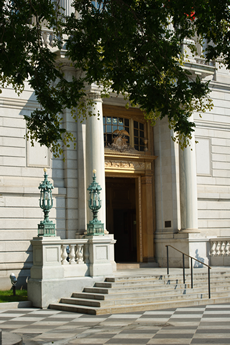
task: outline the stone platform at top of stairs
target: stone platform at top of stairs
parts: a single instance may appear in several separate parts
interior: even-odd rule
[[[87,287],[81,292],[73,292],[72,297],[69,296],[61,298],[60,303],[54,303],[50,304],[50,308],[55,309],[96,315],[103,314],[123,313],[147,310],[152,310],[199,305],[230,302],[230,268],[221,267],[211,270],[211,299],[208,298],[208,290],[207,269],[194,269],[194,285],[192,290],[191,287],[189,269],[186,269],[186,284],[183,283],[182,269],[171,269],[169,275],[166,274],[166,269],[155,269],[153,270],[147,269],[131,270],[124,270],[120,275],[121,271],[116,272],[115,276],[106,278],[104,281],[98,282],[92,287]]]
[[[144,275],[142,276],[150,275],[154,276],[165,275],[167,274],[167,268],[155,267],[153,268],[144,268],[124,269],[120,269],[115,272],[114,273],[114,277],[131,276],[137,276]],[[230,266],[213,266],[215,267],[211,267],[211,273],[216,272],[225,271],[230,273]],[[182,277],[183,271],[182,266],[181,268],[169,268],[169,274],[175,275],[181,275]],[[193,273],[207,273],[207,267],[203,266],[202,268],[198,267],[197,268],[193,268]],[[185,268],[186,275],[191,273],[191,268]]]

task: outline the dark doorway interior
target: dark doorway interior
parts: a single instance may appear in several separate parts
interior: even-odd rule
[[[118,178],[106,177],[106,207],[107,229],[109,233],[113,233],[117,242],[115,246],[115,260],[120,263],[125,262],[137,262],[137,244],[136,221],[136,209],[135,186],[135,178]]]

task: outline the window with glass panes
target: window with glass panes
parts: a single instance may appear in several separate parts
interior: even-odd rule
[[[127,143],[132,147],[139,151],[144,151],[145,147],[144,143],[145,133],[145,124],[137,121],[135,121],[132,119],[121,118],[115,117],[103,117],[104,131],[104,146],[107,147],[107,146],[112,144],[114,137],[114,131],[118,129],[119,130],[126,130],[130,135],[130,137],[127,136]]]
[[[134,148],[139,151],[144,151],[145,146],[144,143],[143,138],[144,140],[144,124],[136,121],[134,121]]]
[[[129,133],[130,132],[129,123],[129,119],[120,118],[114,117],[103,117],[104,133],[104,146],[107,147],[109,143],[111,145],[113,141],[113,132],[116,130],[124,130],[128,132]],[[127,144],[129,144],[129,138],[127,135]]]

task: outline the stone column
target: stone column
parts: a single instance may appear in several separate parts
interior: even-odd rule
[[[197,201],[197,193],[196,170],[195,143],[194,134],[193,135],[189,146],[182,151],[180,149],[180,187],[181,209],[181,230],[184,232],[199,232],[198,229]]]
[[[70,13],[75,13],[75,10],[73,6],[71,6],[71,5],[73,1],[74,0],[60,0],[60,6],[65,9],[65,14],[66,16],[70,16],[72,14]]]
[[[92,182],[93,170],[96,169],[96,180],[100,185],[102,189],[101,194],[102,206],[98,214],[98,218],[104,225],[106,230],[105,207],[105,179],[104,156],[104,145],[103,122],[102,101],[100,97],[97,93],[91,93],[89,98],[92,98],[94,102],[93,106],[88,109],[88,112],[92,112],[93,116],[88,116],[86,122],[86,189]],[[92,213],[87,206],[87,224],[92,218]],[[87,190],[87,203],[89,194]]]
[[[86,121],[85,119],[83,124],[79,120],[77,123],[77,153],[78,161],[77,165],[78,181],[78,230],[76,236],[83,235],[87,228],[87,207],[88,209],[87,200],[88,196],[86,193],[87,188],[86,185],[86,158],[85,160],[86,154]]]

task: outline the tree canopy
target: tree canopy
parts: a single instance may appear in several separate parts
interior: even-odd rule
[[[148,120],[154,124],[157,118],[168,117],[169,123],[182,147],[187,145],[195,124],[189,119],[194,111],[204,112],[211,107],[209,96],[209,82],[193,76],[184,65],[182,46],[185,39],[195,39],[201,43],[206,40],[205,62],[218,59],[230,68],[230,15],[229,10],[230,0],[147,0],[74,0],[73,4],[76,12],[66,18],[57,1],[49,0],[0,0],[0,88],[12,85],[17,93],[21,92],[27,80],[35,92],[37,99],[41,106],[26,118],[29,137],[50,148],[57,155],[61,152],[60,139],[66,144],[74,137],[62,125],[62,113],[66,108],[71,109],[73,117],[86,115],[87,104],[91,102],[87,94],[87,85],[94,83],[99,84],[102,97],[107,97],[111,92],[123,95],[131,105],[140,107]],[[50,29],[54,35],[52,49],[44,42],[43,27]],[[71,80],[65,77],[65,64],[72,67],[74,72]],[[60,58],[59,51],[64,51],[65,59]],[[196,46],[190,45],[195,54]]]

